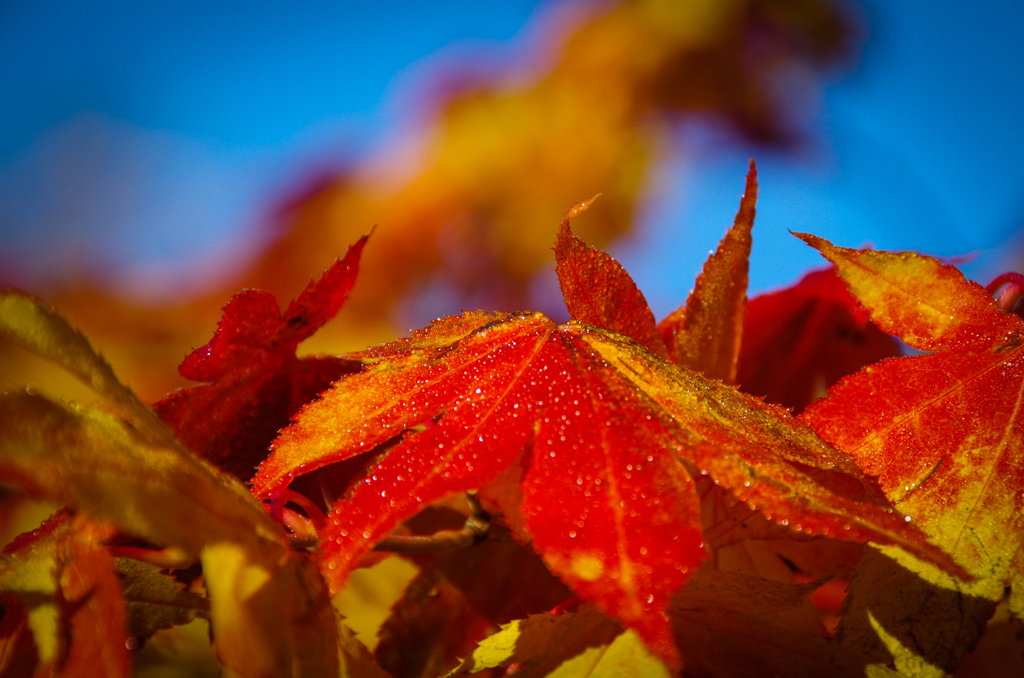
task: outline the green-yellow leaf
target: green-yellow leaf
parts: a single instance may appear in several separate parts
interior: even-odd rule
[[[128,634],[133,637],[147,638],[159,630],[189,623],[197,616],[208,618],[210,606],[208,599],[184,589],[183,585],[168,574],[155,566],[129,558],[117,558],[115,562],[116,570],[122,578],[122,591],[128,614]]]
[[[606,646],[588,648],[582,653],[566,661],[551,673],[547,674],[548,678],[667,678],[671,675],[665,665],[650,653],[635,631],[627,629]]]
[[[55,361],[88,384],[133,422],[129,424],[104,413],[61,405],[41,396],[24,393],[0,395],[0,478],[33,495],[58,501],[166,549],[163,559],[189,562],[201,556],[211,601],[211,622],[215,651],[229,677],[338,676],[344,656],[339,650],[337,623],[324,582],[306,555],[290,551],[282,529],[240,483],[199,459],[182,445],[159,419],[117,380],[109,366],[63,318],[36,300],[18,293],[2,292],[0,296],[0,330],[25,346]]]
[[[36,394],[16,393],[0,396],[0,471],[6,479],[34,495],[58,501],[119,525],[123,530],[158,545],[180,549],[184,559],[193,559],[208,542],[246,540],[254,545],[261,541],[284,546],[283,532],[241,484],[193,456],[147,442],[136,430],[106,413],[61,405]]]
[[[190,454],[151,444],[129,425],[104,413],[60,405],[40,396],[17,392],[0,396],[0,475],[32,494],[56,500],[113,523],[126,532],[178,553],[186,563],[201,554],[212,604],[211,617],[215,649],[229,676],[318,676],[338,673],[336,626],[322,579],[286,547],[282,530],[239,483]]]
[[[142,433],[152,441],[173,447],[177,444],[171,431],[135,394],[118,380],[111,366],[91,345],[87,338],[62,316],[40,300],[20,292],[0,289],[0,333],[6,334],[27,349],[55,362],[107,400]]]
[[[478,672],[485,669],[521,664],[515,675],[523,677],[557,675],[631,675],[613,672],[613,668],[632,664],[647,671],[636,675],[669,675],[662,661],[651,656],[634,632],[616,646],[616,640],[624,636],[621,626],[600,612],[595,606],[587,604],[574,613],[568,612],[560,615],[542,614],[511,622],[483,641],[470,657],[448,675],[461,676]]]

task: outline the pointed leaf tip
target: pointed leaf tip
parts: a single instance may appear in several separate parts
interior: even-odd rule
[[[964,349],[981,350],[1011,342],[1024,331],[1021,318],[1001,311],[990,295],[978,284],[968,280],[956,267],[944,264],[931,257],[910,252],[890,252],[837,247],[827,240],[810,234],[794,233],[836,265],[839,273],[852,293],[867,310],[876,324],[915,348],[927,351]]]
[[[296,357],[297,346],[338,313],[355,283],[362,250],[369,236],[363,236],[316,281],[311,281],[304,291],[281,312],[273,294],[251,289],[236,294],[228,303],[212,340],[186,357],[178,371],[187,378],[208,383],[173,393],[155,405],[161,417],[192,450],[243,480],[249,478],[260,461],[266,457],[269,444],[302,405],[312,400],[335,380],[359,370],[359,364],[336,358]]]
[[[756,166],[751,158],[743,196],[732,226],[706,261],[685,306],[675,311],[659,323],[658,329],[673,361],[702,373],[708,377],[730,383],[735,382],[746,309],[749,261],[758,190]]]
[[[565,214],[562,219],[561,224],[563,230],[568,228],[570,219],[574,218],[589,209],[591,205],[603,194],[599,193],[589,199],[573,205],[567,209]]]
[[[571,317],[581,322],[610,330],[629,337],[660,356],[667,356],[667,350],[658,332],[654,316],[643,295],[625,269],[613,258],[603,251],[589,246],[580,238],[572,233],[570,219],[586,210],[598,196],[569,208],[562,220],[555,245],[556,269],[565,302]]]
[[[363,236],[316,281],[311,281],[299,296],[282,313],[274,296],[260,290],[245,290],[233,296],[226,306],[215,334],[209,343],[187,355],[178,371],[189,380],[207,382],[214,381],[234,371],[251,369],[257,365],[294,358],[294,353],[299,343],[312,335],[341,309],[356,281],[362,250],[369,236]]]

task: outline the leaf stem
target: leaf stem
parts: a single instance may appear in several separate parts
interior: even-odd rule
[[[1008,313],[1011,312],[1014,306],[1024,293],[1024,275],[1014,272],[1007,272],[998,276],[986,287],[986,291],[990,294],[995,296],[996,292],[1003,288],[996,298],[997,304],[1001,310]]]
[[[467,518],[463,528],[459,530],[442,530],[430,535],[393,535],[386,538],[376,546],[373,550],[400,553],[425,553],[465,548],[481,542],[488,536],[490,525],[490,516],[483,509],[475,492],[468,492],[466,496],[471,508],[472,512]]]

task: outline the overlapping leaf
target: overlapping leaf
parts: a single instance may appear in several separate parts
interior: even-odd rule
[[[566,678],[583,675],[595,678],[665,676],[671,675],[658,660],[650,655],[633,631],[625,631],[593,606],[585,606],[576,612],[536,615],[507,624],[497,633],[489,637],[446,678],[470,675],[489,668],[516,666],[515,673],[523,678],[549,676],[556,678]]]
[[[514,541],[491,539],[472,549],[416,557],[422,570],[411,582],[380,631],[380,641],[375,652],[382,666],[395,676],[431,678],[442,674],[455,666],[475,649],[477,644],[501,625],[556,606],[572,595],[565,586],[548,571],[536,555]]]
[[[833,268],[810,272],[794,286],[781,291],[756,297],[749,302],[736,382],[742,390],[799,412],[842,378],[865,366],[900,354],[897,342],[877,327],[847,289]]]
[[[983,288],[965,279],[955,268],[916,254],[847,250],[808,235],[803,237],[839,265],[839,272],[878,324],[916,348],[937,353],[881,363],[847,379],[807,412],[806,418],[828,440],[851,455],[868,472],[878,477],[882,490],[975,576],[1009,581],[1024,522],[1024,411],[1021,406],[1024,389],[1024,320],[1000,310]]]
[[[17,616],[21,613],[32,631],[38,648],[34,657],[28,652],[16,658],[22,665],[9,668],[26,674],[32,662],[36,663],[37,671],[68,676],[101,675],[114,677],[129,675],[130,658],[126,645],[125,609],[112,558],[101,543],[115,532],[112,526],[100,524],[83,516],[70,516],[64,511],[52,518],[31,537],[15,542],[6,549],[0,562],[0,589],[6,598],[20,600],[21,610],[7,612]]]
[[[38,497],[55,500],[112,524],[165,550],[163,557],[187,563],[199,555],[206,571],[215,651],[229,676],[322,675],[338,671],[338,627],[321,578],[309,570],[304,558],[289,551],[282,531],[239,482],[211,467],[179,444],[167,427],[115,379],[103,380],[101,372],[110,368],[81,338],[65,339],[67,322],[32,299],[13,293],[5,293],[3,300],[18,308],[31,307],[32,314],[0,315],[0,328],[26,342],[28,347],[60,359],[65,346],[70,346],[73,370],[88,382],[103,384],[101,393],[123,408],[137,408],[134,420],[147,424],[134,427],[105,413],[61,405],[36,394],[22,393],[0,395],[0,473],[6,482]],[[119,592],[106,591],[102,600],[121,605]],[[107,554],[110,579],[115,581],[113,562]],[[84,579],[76,592],[90,588]]]
[[[238,477],[248,479],[259,462],[266,456],[267,448],[277,432],[300,407],[328,387],[330,383],[359,369],[358,364],[331,357],[296,358],[296,347],[340,311],[356,279],[360,255],[368,237],[363,237],[315,283],[311,281],[302,294],[281,313],[272,294],[250,289],[234,295],[226,307],[216,333],[207,345],[190,353],[178,369],[185,378],[209,383],[173,393],[153,407],[188,447]]]
[[[851,455],[868,472],[877,476],[884,492],[938,544],[979,580],[961,583],[900,558],[916,575],[881,557],[872,557],[855,576],[847,632],[859,623],[864,635],[873,635],[869,612],[897,641],[885,643],[905,672],[924,675],[922,666],[930,663],[935,671],[952,670],[974,642],[1007,584],[1016,592],[1024,585],[1019,567],[1024,526],[1024,376],[1024,324],[1018,316],[1002,312],[986,292],[954,268],[917,254],[848,250],[806,234],[803,238],[839,266],[839,273],[876,322],[912,346],[936,353],[882,362],[843,381],[804,415],[823,436]],[[904,596],[882,600],[875,591],[888,585],[902,586]],[[912,630],[924,615],[934,622],[926,635]]]
[[[826,488],[801,469],[829,469],[860,476],[856,466],[783,411],[658,357],[660,338],[650,314],[620,316],[608,300],[643,299],[626,273],[611,259],[574,238],[565,220],[556,247],[558,270],[572,315],[584,317],[559,326],[538,313],[490,314],[478,311],[445,318],[403,340],[360,354],[368,369],[338,383],[322,399],[307,406],[274,443],[274,452],[254,477],[253,492],[261,498],[276,499],[296,475],[366,452],[397,436],[403,437],[332,511],[321,544],[322,568],[333,588],[340,586],[360,555],[425,506],[452,493],[487,485],[527,447],[521,504],[501,507],[511,513],[521,512],[534,546],[550,569],[579,594],[634,629],[656,654],[671,664],[679,663],[665,611],[669,598],[703,557],[699,504],[691,474],[705,474],[769,516],[805,533],[899,544],[928,559],[948,565],[948,560],[889,508],[854,499]]]

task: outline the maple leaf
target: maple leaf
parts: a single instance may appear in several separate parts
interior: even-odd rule
[[[885,361],[841,381],[827,397],[812,405],[803,415],[825,438],[848,453],[869,473],[876,476],[884,493],[938,545],[953,556],[977,581],[963,583],[891,552],[903,566],[875,555],[855,572],[845,624],[846,635],[874,636],[878,623],[895,639],[878,650],[880,658],[894,652],[898,669],[917,676],[928,673],[921,665],[932,664],[932,670],[952,670],[974,642],[1008,584],[1016,594],[1024,585],[1019,566],[1024,526],[1024,417],[1021,407],[1024,390],[1024,323],[1019,316],[1001,311],[991,296],[953,267],[917,254],[849,250],[810,235],[799,235],[837,265],[842,278],[879,326],[916,348],[932,354]],[[898,599],[884,600],[871,590],[919,578],[924,577],[927,586],[907,587]],[[910,629],[925,613],[932,620],[927,637]]]
[[[311,282],[282,314],[272,294],[250,289],[235,295],[227,305],[214,337],[208,344],[190,353],[178,368],[183,377],[208,384],[178,391],[153,406],[188,447],[238,477],[248,479],[259,462],[265,457],[268,445],[296,411],[339,378],[360,369],[358,363],[330,357],[296,358],[296,347],[340,311],[355,281],[360,257],[368,236],[362,237],[317,282]]]
[[[655,654],[673,666],[680,663],[665,613],[670,593],[679,588],[704,557],[699,504],[692,475],[706,475],[764,513],[804,533],[899,544],[926,558],[947,565],[951,563],[888,507],[846,497],[822,485],[802,469],[832,469],[859,477],[857,466],[784,411],[659,357],[665,350],[651,314],[621,316],[610,299],[637,306],[638,289],[619,264],[575,238],[565,218],[556,245],[557,270],[572,314],[588,318],[558,325],[539,313],[491,314],[478,311],[441,319],[405,339],[357,354],[367,370],[336,383],[321,399],[306,406],[273,444],[273,451],[252,480],[255,496],[277,501],[295,476],[367,452],[396,437],[400,438],[333,509],[321,536],[320,565],[333,591],[339,588],[362,554],[426,505],[455,493],[484,486],[519,459],[523,465],[522,492],[513,504],[498,502],[504,514],[521,512],[531,543],[551,570],[579,594],[634,629]]]
[[[870,321],[868,315],[846,288],[833,267],[808,273],[796,285],[780,291],[755,297],[748,304],[736,382],[742,390],[799,412],[844,377],[867,365],[900,355],[899,344]]]
[[[215,650],[228,675],[247,676],[338,673],[340,632],[322,579],[304,557],[289,550],[283,531],[236,479],[222,473],[186,449],[160,419],[113,376],[109,366],[61,316],[28,296],[4,291],[0,299],[0,323],[0,330],[60,363],[88,383],[117,408],[133,415],[133,425],[96,410],[69,407],[27,392],[0,395],[0,474],[6,482],[34,496],[55,500],[165,549],[163,557],[185,565],[200,557],[211,604],[211,625]],[[103,603],[121,605],[120,596],[103,593]],[[113,561],[107,553],[110,579],[116,583]]]

